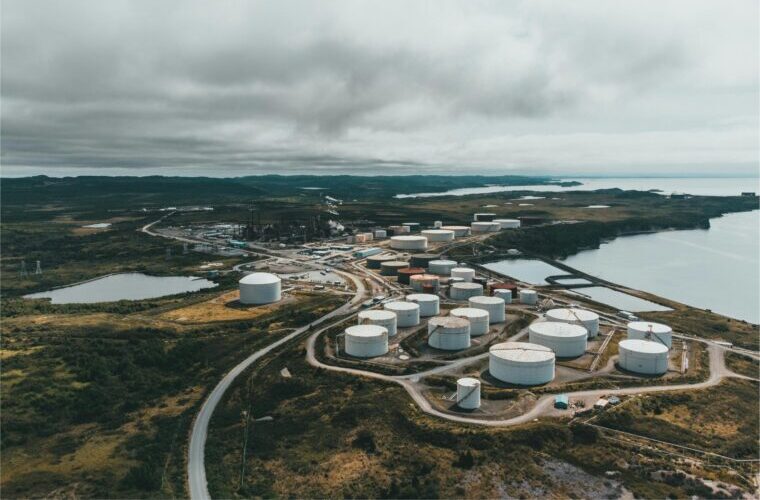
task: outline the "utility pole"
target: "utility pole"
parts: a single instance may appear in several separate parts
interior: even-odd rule
[[[246,410],[242,410],[241,415],[245,422],[244,427],[244,434],[242,455],[239,488],[242,489],[243,485],[245,471],[245,467],[247,448],[248,434],[249,412]]]
[[[35,275],[42,275],[41,262],[40,260],[37,260],[36,263]]]

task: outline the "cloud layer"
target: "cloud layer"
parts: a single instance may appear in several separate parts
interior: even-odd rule
[[[209,175],[238,175],[271,172],[416,173],[420,172],[659,173],[756,173],[758,162],[758,5],[755,1],[549,2],[381,2],[123,1],[74,0],[70,1],[5,0],[2,5],[2,173],[195,173]]]

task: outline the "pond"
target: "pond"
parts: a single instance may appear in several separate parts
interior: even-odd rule
[[[644,312],[667,311],[672,310],[665,306],[631,295],[608,288],[599,286],[600,287],[586,287],[573,290],[568,290],[567,293],[586,297],[596,302],[608,305],[617,309],[632,312]]]
[[[48,291],[23,296],[31,299],[50,298],[52,304],[98,303],[125,300],[141,300],[188,292],[193,292],[219,285],[206,279],[190,276],[151,276],[140,273],[120,273],[106,276],[77,284]]]
[[[548,276],[567,274],[568,273],[543,261],[534,259],[508,259],[500,261],[488,263],[483,265],[486,269],[503,274],[524,282],[537,285],[542,285],[547,284],[545,278]]]

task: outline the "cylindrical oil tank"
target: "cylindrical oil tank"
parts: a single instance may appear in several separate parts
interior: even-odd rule
[[[442,221],[434,221],[434,228],[438,229],[442,228]]]
[[[409,285],[410,283],[410,277],[412,276],[421,274],[425,272],[424,268],[416,267],[407,267],[398,269],[397,274],[399,283]]]
[[[408,227],[410,232],[419,232],[421,225],[419,222],[406,222],[402,223],[402,226]]]
[[[446,317],[438,316],[431,318],[428,322],[428,343],[432,348],[447,350],[456,350],[465,349],[470,347],[470,324],[467,320],[457,317],[448,316]]]
[[[465,377],[457,380],[457,394],[456,398],[457,404],[461,409],[470,410],[478,409],[480,406],[480,395],[481,385],[479,380],[469,377]]]
[[[501,227],[499,223],[495,222],[489,222],[480,221],[476,222],[471,222],[471,232],[476,233],[495,232],[499,231]]]
[[[643,321],[629,322],[627,328],[627,338],[631,339],[648,340],[662,344],[670,349],[672,345],[672,328],[663,324]]]
[[[647,340],[631,339],[627,339],[620,342],[618,348],[619,355],[618,364],[622,369],[633,372],[648,375],[659,375],[665,373],[668,368],[668,348],[661,343]]]
[[[470,326],[470,335],[473,337],[484,335],[488,333],[489,327],[489,316],[488,311],[481,309],[469,307],[463,307],[452,309],[449,314],[452,316],[459,317],[468,321]]]
[[[408,263],[403,261],[397,261],[392,261],[381,262],[381,274],[384,276],[397,276],[400,269],[408,268]]]
[[[587,330],[589,339],[598,336],[599,322],[599,316],[595,312],[577,308],[558,308],[552,309],[546,312],[546,318],[548,321],[569,323],[574,324],[578,324],[582,326]]]
[[[420,233],[427,238],[429,242],[448,242],[453,241],[455,237],[455,233],[453,231],[441,229],[431,229],[429,230],[424,230]]]
[[[517,290],[517,285],[513,283],[495,283],[490,286],[492,295],[495,295],[497,290],[509,290],[512,294],[513,299],[518,297]]]
[[[378,230],[374,230],[373,235],[374,233],[374,238],[379,239],[388,237],[387,236],[387,231],[383,229],[376,229]]]
[[[381,254],[379,255],[374,255],[367,257],[366,262],[368,269],[380,269],[383,262],[386,262],[396,260],[397,256],[385,254]]]
[[[490,222],[494,220],[494,219],[497,215],[494,213],[475,213],[473,217],[473,221],[483,221]]]
[[[451,226],[442,226],[441,229],[453,231],[456,238],[460,237],[464,237],[470,234],[470,226],[463,226],[453,225]]]
[[[557,357],[568,358],[581,356],[585,353],[587,342],[587,330],[582,326],[568,323],[544,321],[545,322],[534,322],[529,327],[529,341],[532,343],[542,345],[551,349]]]
[[[471,282],[475,276],[475,271],[470,268],[460,267],[456,267],[451,269],[450,275],[453,277],[458,277],[462,278],[467,282]]]
[[[464,278],[458,277],[450,277],[447,282],[448,282],[449,285],[451,285],[455,283],[463,283],[465,282]]]
[[[415,326],[420,323],[420,306],[416,303],[401,301],[392,301],[383,305],[385,310],[394,312],[397,316],[397,327],[402,328]]]
[[[393,235],[401,235],[407,233],[409,233],[409,227],[407,226],[393,225],[395,226],[389,226],[388,229],[392,234]]]
[[[547,383],[554,379],[555,369],[555,354],[547,347],[532,343],[518,342],[507,342],[492,345],[489,350],[489,372],[494,378],[507,383],[518,385],[535,385]]]
[[[281,279],[277,276],[273,274],[261,272],[255,272],[245,276],[239,280],[240,303],[245,304],[252,304],[252,305],[273,303],[281,300]]]
[[[499,223],[502,229],[512,229],[520,227],[520,221],[517,219],[494,219],[493,222]]]
[[[452,270],[457,266],[456,262],[451,260],[431,260],[428,265],[428,269],[431,273],[443,276],[449,276]]]
[[[499,297],[479,296],[468,298],[469,307],[473,308],[486,310],[489,314],[489,319],[490,323],[501,323],[505,322],[505,312],[506,308],[504,299]]]
[[[482,285],[475,283],[461,282],[459,283],[453,283],[450,288],[450,298],[457,300],[465,300],[475,296],[483,295],[483,289]]]
[[[345,352],[352,356],[366,358],[374,357],[383,355],[388,352],[388,332],[386,328],[376,325],[364,324],[349,327],[345,329]]]
[[[427,290],[434,291],[438,291],[440,284],[440,279],[437,275],[429,274],[417,274],[410,277],[410,285],[414,291],[421,292]]]
[[[498,297],[504,300],[505,304],[511,304],[512,300],[512,291],[507,289],[495,289],[497,290],[493,290],[493,295],[494,297]]]
[[[521,289],[519,292],[520,303],[531,305],[536,305],[538,299],[538,295],[536,291],[527,289]]]
[[[397,317],[394,312],[385,310],[365,310],[358,313],[358,324],[368,324],[381,326],[387,329],[388,333],[388,336],[395,336],[397,332]]]
[[[414,294],[410,294],[406,296],[406,301],[418,304],[419,306],[419,313],[421,317],[431,317],[439,314],[440,308],[440,300],[438,296],[433,294],[418,293]]]
[[[413,236],[392,236],[390,243],[391,248],[405,250],[425,250],[427,247],[427,239],[423,236]]]
[[[440,254],[430,253],[420,253],[416,254],[412,254],[410,260],[410,267],[417,267],[428,268],[430,262],[434,261],[440,258]]]

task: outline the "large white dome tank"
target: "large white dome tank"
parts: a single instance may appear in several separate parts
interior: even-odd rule
[[[663,344],[669,349],[672,347],[672,328],[663,324],[643,321],[629,322],[627,328],[627,339],[649,340]]]
[[[243,304],[266,304],[276,302],[281,299],[281,279],[277,276],[273,274],[261,272],[254,272],[243,277],[239,282],[240,302]]]
[[[401,301],[393,301],[385,304],[383,309],[394,312],[397,316],[397,326],[401,328],[415,326],[420,323],[420,306],[416,303]]]
[[[648,375],[657,375],[664,374],[668,368],[668,348],[664,345],[660,343],[647,340],[627,339],[620,342],[618,347],[619,355],[618,363],[621,368],[633,372]]]
[[[560,322],[534,322],[529,327],[529,339],[531,343],[542,345],[549,348],[554,352],[556,356],[565,358],[578,357],[584,354],[587,346],[587,331],[583,326]]]
[[[466,319],[470,324],[470,336],[480,336],[488,333],[489,327],[489,315],[488,311],[482,309],[469,307],[463,307],[450,310],[450,315]]]
[[[458,350],[465,349],[470,347],[470,323],[464,319],[452,316],[443,317],[437,316],[428,320],[428,343],[431,347],[444,350]]]
[[[383,327],[376,325],[357,325],[346,328],[345,333],[345,352],[352,356],[367,358],[385,355],[388,351],[388,331]]]
[[[504,299],[496,296],[476,296],[468,299],[469,306],[472,308],[483,309],[489,313],[489,319],[490,323],[503,323],[505,320],[505,310],[506,308]]]
[[[548,321],[569,323],[582,325],[587,330],[589,339],[598,336],[599,322],[599,315],[594,312],[577,308],[558,308],[552,309],[546,312],[546,318]]]
[[[397,317],[394,312],[385,310],[365,310],[358,313],[358,324],[368,324],[381,326],[387,329],[388,333],[388,336],[395,336],[397,332]]]
[[[497,379],[507,383],[519,385],[535,385],[547,383],[554,379],[555,369],[555,356],[551,349],[537,344],[520,342],[506,342],[493,345],[489,350],[489,373]]]
[[[419,306],[419,313],[421,317],[431,317],[439,314],[440,308],[440,300],[437,295],[420,293],[421,294],[411,294],[406,296],[406,301],[418,304]]]
[[[465,377],[457,380],[457,397],[456,395],[457,404],[461,409],[470,410],[479,408],[481,403],[480,396],[481,384],[479,380],[469,377]]]
[[[457,282],[451,285],[449,294],[451,299],[458,300],[466,300],[471,297],[483,295],[483,286],[477,283]]]

